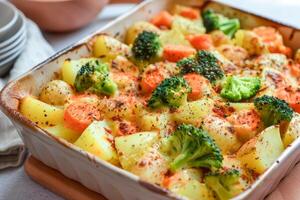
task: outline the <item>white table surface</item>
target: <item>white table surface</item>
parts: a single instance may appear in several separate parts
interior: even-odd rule
[[[32,181],[24,172],[23,166],[15,169],[11,169],[0,171],[0,200],[60,200],[61,198]],[[300,13],[298,13],[300,9],[300,0],[226,0],[220,0],[221,2],[225,2],[236,5],[241,8],[247,8],[254,12],[264,13],[267,16],[274,16],[274,14],[280,19],[287,22],[293,23],[299,26],[300,18]],[[125,12],[134,5],[111,5],[106,7],[93,23],[82,29],[71,33],[63,34],[44,33],[45,38],[46,38],[56,51],[60,50],[92,32],[96,30],[119,15]]]

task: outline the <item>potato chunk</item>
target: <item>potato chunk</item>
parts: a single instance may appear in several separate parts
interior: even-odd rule
[[[44,102],[49,104],[54,105],[63,106],[67,101],[73,94],[73,91],[71,87],[65,82],[61,80],[53,80],[49,82],[42,88],[39,99]]]
[[[93,46],[93,55],[98,58],[100,58],[105,61],[110,61],[114,59],[118,56],[120,55],[125,56],[129,54],[130,50],[130,48],[129,47],[118,40],[108,36],[104,35],[101,35],[96,38],[96,39]]]
[[[169,115],[168,113],[160,113],[148,112],[144,110],[139,114],[138,123],[139,127],[144,131],[158,131],[162,133],[166,131],[168,127]]]
[[[189,102],[181,106],[173,113],[172,112],[172,117],[176,122],[181,123],[191,124],[197,126],[199,126],[203,120],[212,110],[214,106],[214,104],[213,100],[209,99],[202,99],[197,101]]]
[[[135,174],[139,176],[142,179],[151,183],[161,185],[164,177],[164,176],[167,172],[169,168],[169,164],[167,159],[160,153],[157,146],[155,144],[155,147],[149,149],[146,152],[137,162],[131,169],[130,171]]]
[[[158,142],[158,133],[156,132],[139,132],[141,133],[136,133],[131,135],[116,137],[115,140],[115,144],[119,157],[121,165],[124,169],[129,170],[131,169],[133,165],[135,165],[138,161],[143,155],[154,143]]]
[[[62,66],[62,77],[63,81],[64,81],[73,86],[78,72],[81,68],[84,65],[92,60],[95,60],[95,58],[81,58],[83,59],[75,60],[65,60],[65,61]]]
[[[214,139],[217,145],[222,151],[223,154],[234,153],[241,145],[241,144],[234,132],[233,126],[227,121],[214,115],[206,115],[204,120],[203,123],[203,129],[207,131],[210,136]]]
[[[166,177],[164,180],[164,186],[173,192],[181,196],[186,197],[191,200],[195,200],[208,199],[206,200],[214,199],[212,191],[203,183],[200,182],[203,178],[203,173],[200,169],[196,169],[194,168],[192,169],[186,169],[179,171],[170,177]]]
[[[253,170],[259,174],[261,174],[271,166],[284,150],[284,147],[281,139],[279,130],[279,126],[271,126],[263,131],[257,136],[253,138],[246,143],[241,147],[237,153],[238,158],[244,166],[248,168]]]
[[[33,122],[40,126],[50,126],[57,125],[63,123],[63,109],[61,109],[43,102],[31,96],[28,96],[23,99],[22,100],[20,106],[20,112]]]
[[[133,43],[136,38],[140,33],[144,31],[148,31],[153,32],[159,34],[161,30],[152,24],[148,22],[144,21],[139,21],[137,22],[136,22],[131,26],[128,29],[126,35],[125,41],[128,45]]]
[[[287,147],[289,145],[300,136],[300,114],[296,113],[294,113],[294,115],[291,121],[288,126],[287,130],[283,135],[283,142],[285,147]]]
[[[118,159],[116,151],[113,146],[112,142],[113,140],[113,136],[109,133],[108,132],[109,128],[108,124],[104,121],[94,121],[93,123],[89,125],[74,144],[75,145],[88,152],[104,160],[116,165],[118,164]]]
[[[64,139],[69,142],[72,143],[73,143],[79,138],[80,134],[80,133],[77,132],[64,126],[63,124],[57,124],[59,125],[48,127],[43,127],[46,131],[57,137]]]

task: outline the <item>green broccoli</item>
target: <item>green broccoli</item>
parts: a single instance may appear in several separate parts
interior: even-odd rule
[[[220,14],[216,14],[213,10],[207,9],[209,10],[204,11],[202,15],[204,25],[208,33],[209,32],[215,30],[220,30],[230,37],[232,37],[235,33],[240,27],[240,24],[239,19],[235,18],[234,19],[230,19]]]
[[[255,98],[254,103],[255,106],[259,113],[264,123],[266,127],[278,124],[281,122],[285,121],[290,122],[293,116],[293,111],[286,102],[282,100],[272,96],[263,95],[265,96]]]
[[[132,49],[133,56],[135,60],[140,61],[149,61],[155,59],[158,55],[161,49],[161,43],[159,37],[159,35],[153,32],[145,31],[144,31],[138,35],[133,44]]]
[[[227,200],[232,198],[237,195],[243,191],[243,188],[239,180],[240,180],[240,173],[238,170],[234,169],[228,169],[228,170],[221,172],[210,173],[205,176],[204,180],[206,185],[214,191],[220,200]]]
[[[165,106],[172,108],[177,108],[181,105],[186,101],[187,101],[187,94],[192,91],[190,87],[184,78],[177,76],[173,76],[175,77],[168,78],[163,81],[153,92],[151,97],[148,102],[148,106],[151,108],[159,108]]]
[[[77,73],[74,84],[76,91],[81,92],[88,90],[94,93],[102,93],[108,95],[113,95],[117,90],[117,86],[115,82],[110,78],[109,73],[108,65],[104,63],[97,59],[90,59],[88,62],[84,63],[84,64]]]
[[[237,102],[239,101],[248,99],[256,95],[256,94],[259,90],[261,86],[261,83],[260,78],[256,77],[246,77],[228,76],[225,80],[222,85],[221,96],[226,99],[233,102]]]
[[[182,60],[177,63],[177,66],[181,68],[181,74],[194,73],[192,72],[197,73],[203,76],[208,79],[211,83],[215,83],[216,81],[221,79],[224,77],[224,73],[219,64],[218,60],[213,54],[208,51],[206,51],[202,50],[197,52],[195,57],[192,57],[186,58]]]
[[[170,164],[170,168],[173,172],[179,169],[186,167],[188,168],[193,167],[200,167],[207,168],[213,170],[217,169],[221,167],[223,158],[220,150],[215,143],[210,137],[203,129],[194,127],[195,126],[189,125],[184,124],[179,126],[178,126],[174,133],[166,138],[166,140],[162,143],[161,150],[169,156],[174,159]]]

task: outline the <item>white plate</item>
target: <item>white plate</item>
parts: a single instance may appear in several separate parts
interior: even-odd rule
[[[17,20],[18,16],[17,10],[13,5],[9,3],[4,1],[0,1],[0,41],[4,41],[1,39],[6,36],[8,34],[15,24]]]
[[[2,48],[8,45],[14,41],[19,37],[20,37],[25,30],[26,26],[25,15],[24,17],[23,13],[19,12],[18,18],[16,23],[15,25],[7,35],[3,38],[5,40],[1,42],[0,43],[0,48]]]
[[[9,57],[17,53],[22,49],[24,48],[26,42],[26,38],[24,38],[18,46],[8,51],[1,54],[0,55],[0,62],[4,61]],[[0,66],[1,68],[1,64]]]
[[[5,46],[2,48],[0,48],[0,55],[13,49],[14,48],[18,47],[23,40],[26,39],[26,33],[27,32],[23,31],[21,36],[19,37],[14,41],[10,44],[6,46]]]
[[[25,45],[21,48],[14,54],[2,61],[0,61],[0,76],[6,75],[11,68],[15,62],[15,61],[22,52],[25,46]]]

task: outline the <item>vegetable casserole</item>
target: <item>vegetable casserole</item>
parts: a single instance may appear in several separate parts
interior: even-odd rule
[[[149,21],[134,22],[128,29],[124,43],[106,35],[98,35],[92,42],[92,55],[86,58],[65,60],[61,68],[60,77],[45,84],[38,96],[27,96],[21,100],[19,109],[22,114],[48,132],[112,164],[130,172],[149,182],[160,186],[189,199],[230,199],[247,189],[252,183],[272,165],[281,154],[300,134],[300,91],[298,87],[300,80],[300,51],[294,52],[283,43],[282,37],[275,28],[264,26],[248,29],[241,28],[239,19],[222,15],[212,9],[201,10],[176,4],[171,11],[163,11],[156,15]]]

